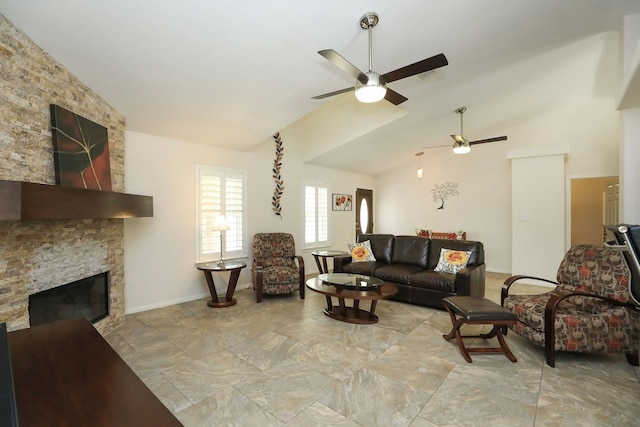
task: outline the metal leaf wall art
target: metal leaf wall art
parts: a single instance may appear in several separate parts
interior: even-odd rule
[[[272,208],[275,214],[282,219],[280,202],[284,189],[284,182],[281,175],[282,160],[284,148],[279,132],[276,132],[273,136],[276,146],[276,155],[273,168],[273,177],[275,181],[275,187],[274,194],[272,198]]]

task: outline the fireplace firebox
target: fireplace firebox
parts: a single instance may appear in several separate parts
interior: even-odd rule
[[[72,282],[64,285],[33,294],[29,296],[29,314],[31,326],[49,323],[60,320],[84,317],[93,324],[109,315],[109,276],[107,271],[99,274]]]

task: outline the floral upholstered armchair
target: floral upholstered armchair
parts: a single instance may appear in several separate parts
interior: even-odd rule
[[[538,346],[544,347],[547,365],[555,367],[555,351],[625,353],[628,362],[637,367],[640,341],[640,308],[632,302],[629,292],[630,273],[624,258],[620,252],[604,247],[588,245],[573,246],[564,256],[557,273],[557,282],[523,275],[509,277],[502,286],[501,304],[516,315],[519,321],[509,328]],[[513,284],[524,279],[536,279],[557,285],[553,290],[539,295],[522,295],[508,294]]]
[[[304,280],[305,274],[303,257],[295,254],[295,244],[293,236],[287,233],[256,233],[253,238],[253,253],[252,280],[253,288],[257,294],[257,303],[262,302],[263,294],[286,294],[299,291],[300,298],[304,300]]]

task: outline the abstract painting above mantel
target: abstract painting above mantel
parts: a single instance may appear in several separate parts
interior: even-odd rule
[[[52,130],[52,138],[54,154],[55,177],[57,185],[81,188],[108,191],[112,190],[108,141],[108,129],[59,106],[52,104],[50,106]]]

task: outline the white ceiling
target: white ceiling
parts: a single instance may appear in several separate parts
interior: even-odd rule
[[[449,134],[459,131],[459,118],[453,111],[464,104],[469,108],[465,116],[465,136],[471,140],[501,135],[508,120],[528,114],[532,102],[503,99],[503,103],[492,102],[493,94],[508,94],[526,84],[527,61],[548,51],[563,51],[561,47],[599,33],[621,29],[623,15],[640,13],[640,0],[349,0],[327,0],[308,2],[297,0],[187,0],[119,0],[97,1],[75,0],[0,0],[0,12],[105,100],[125,116],[127,130],[246,151],[320,107],[330,108],[335,104],[356,103],[351,92],[329,100],[312,100],[312,96],[354,85],[350,77],[316,53],[331,47],[365,72],[368,67],[368,34],[358,26],[361,15],[375,10],[381,19],[373,31],[373,70],[384,73],[440,53],[446,54],[450,64],[423,78],[416,76],[389,84],[391,88],[408,97],[396,119],[346,142],[338,149],[332,143],[324,154],[314,150],[308,162],[335,168],[377,174],[413,159],[413,154],[423,146],[450,144]],[[535,93],[538,107],[553,103],[556,93]],[[355,153],[367,169],[359,168],[352,160]],[[356,108],[383,108],[370,105]]]

